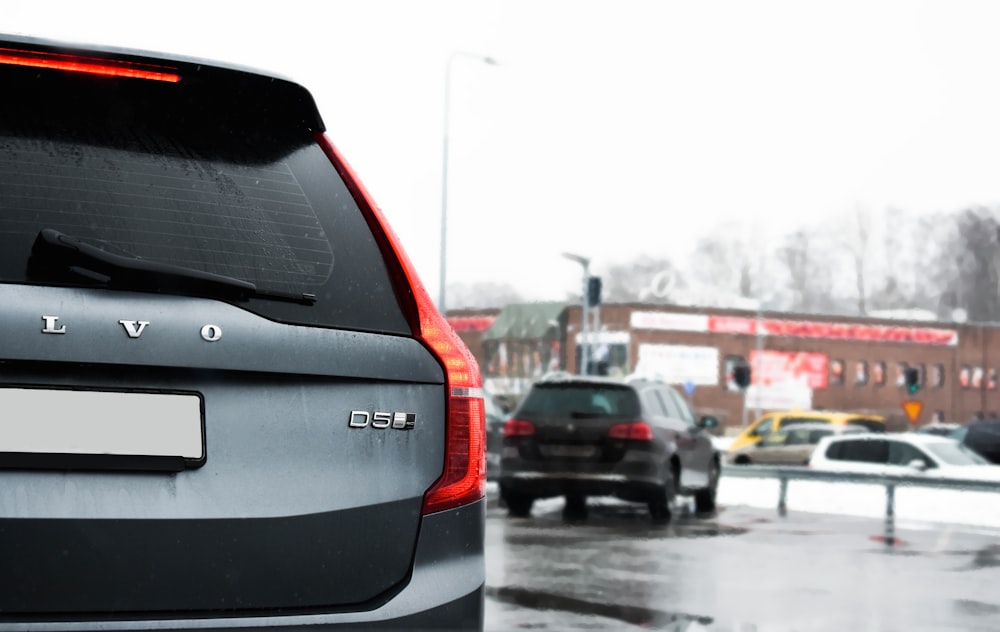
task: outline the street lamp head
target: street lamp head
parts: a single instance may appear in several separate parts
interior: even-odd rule
[[[584,266],[588,266],[590,262],[590,259],[582,256],[571,253],[562,253],[563,257],[576,262]]]
[[[459,58],[464,58],[481,61],[482,62],[489,65],[499,65],[499,62],[493,57],[466,51],[453,51],[449,57],[448,63],[449,69],[452,62]]]

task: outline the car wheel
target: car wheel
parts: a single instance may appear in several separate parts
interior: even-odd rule
[[[750,458],[745,455],[740,455],[734,460],[734,464],[739,465],[749,465],[752,463]]]
[[[654,523],[661,524],[668,524],[672,517],[671,504],[674,499],[676,492],[676,484],[677,478],[676,468],[672,468],[671,476],[666,483],[664,487],[656,491],[648,501],[648,505],[650,516]]]
[[[507,507],[509,517],[521,518],[530,517],[532,507],[534,498],[518,493],[508,492],[503,498]]]
[[[709,483],[708,487],[697,491],[695,495],[695,509],[696,513],[713,513],[716,509],[716,498],[720,472],[718,463],[713,459],[710,465],[709,476]]]
[[[567,521],[585,521],[588,515],[588,509],[585,496],[577,495],[566,495],[565,504],[563,510],[563,519]]]

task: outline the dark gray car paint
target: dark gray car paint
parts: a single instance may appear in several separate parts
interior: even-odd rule
[[[0,359],[100,363],[288,373],[443,384],[442,368],[418,341],[405,337],[287,325],[269,321],[228,303],[189,297],[105,290],[0,284]],[[130,339],[119,320],[150,321],[139,338]],[[43,316],[59,316],[58,325],[67,327],[64,334],[42,334]],[[217,342],[205,342],[200,333],[205,324],[220,327],[222,334]]]
[[[291,326],[270,322],[231,305],[212,300],[107,291],[0,285],[0,301],[6,306],[0,326],[0,383],[36,387],[200,393],[204,401],[206,456],[204,467],[179,473],[6,471],[0,475],[0,559],[5,559],[5,572],[0,574],[0,612],[122,612],[339,606],[373,601],[406,579],[420,522],[421,497],[441,473],[444,441],[444,405],[440,368],[424,347],[410,338]],[[352,410],[415,413],[414,430],[348,427]],[[56,314],[67,328],[64,334],[41,334],[42,316]],[[149,320],[140,338],[130,338],[118,319]],[[224,334],[218,342],[205,342],[198,332],[206,322],[219,326]],[[30,411],[4,411],[22,417],[30,424]]]
[[[414,553],[412,572],[403,588],[385,604],[362,611],[259,613],[242,616],[188,617],[176,612],[161,618],[100,617],[81,617],[75,620],[49,621],[38,619],[15,621],[0,614],[0,630],[7,632],[80,632],[97,629],[120,632],[147,630],[198,630],[204,632],[215,630],[297,630],[303,625],[315,630],[345,630],[349,629],[394,631],[482,629],[483,588],[485,583],[484,536],[486,500],[423,517]]]

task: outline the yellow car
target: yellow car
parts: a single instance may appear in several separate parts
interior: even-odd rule
[[[791,425],[810,423],[829,423],[839,425],[851,425],[863,427],[873,432],[886,432],[886,421],[884,417],[878,415],[835,411],[789,410],[768,413],[752,423],[739,434],[731,443],[729,449],[730,455],[748,446],[756,444],[769,435],[780,432],[782,427],[786,428]]]

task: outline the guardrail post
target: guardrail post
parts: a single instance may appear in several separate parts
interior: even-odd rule
[[[779,491],[778,512],[779,516],[784,517],[787,515],[787,498],[788,478],[783,476],[779,478]]]
[[[887,546],[894,546],[895,542],[894,507],[895,485],[891,483],[886,483],[886,508],[885,531],[885,542]]]

